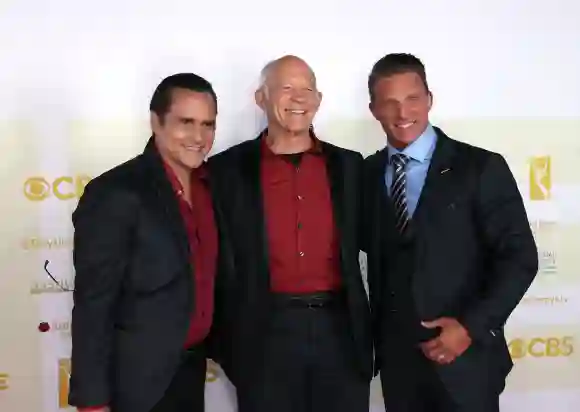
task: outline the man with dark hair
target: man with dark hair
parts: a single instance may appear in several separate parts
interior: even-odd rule
[[[375,338],[376,361],[380,371],[387,412],[430,411],[499,412],[499,398],[512,365],[504,335],[504,324],[534,279],[538,265],[537,251],[521,196],[507,163],[501,155],[451,139],[440,129],[431,125],[428,118],[433,99],[422,62],[411,54],[388,54],[375,64],[369,77],[370,110],[382,126],[387,138],[387,146],[365,160],[365,173],[363,242],[368,261],[368,277]]]
[[[213,157],[209,162],[216,189],[215,194],[224,216],[224,230],[228,232],[233,256],[234,277],[222,280],[225,292],[222,316],[215,323],[223,353],[221,364],[236,387],[239,412],[301,412],[305,411],[368,412],[370,380],[372,376],[372,341],[369,306],[360,271],[358,234],[362,202],[359,193],[363,160],[360,154],[334,146],[318,139],[311,126],[321,101],[314,73],[302,59],[294,56],[285,56],[266,65],[262,72],[262,82],[255,94],[256,103],[267,116],[267,128],[257,137],[233,147]]]
[[[182,73],[165,78],[156,89],[150,104],[150,122],[153,134],[142,154],[92,180],[86,188],[73,215],[74,233],[73,259],[76,272],[72,324],[72,365],[69,402],[80,411],[161,412],[203,411],[207,348],[205,344],[212,323],[214,284],[218,252],[216,221],[219,215],[212,205],[204,160],[214,143],[217,109],[216,94],[208,81],[192,73]]]

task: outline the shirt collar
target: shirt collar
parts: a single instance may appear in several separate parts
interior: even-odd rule
[[[171,167],[167,162],[163,161],[163,165],[168,179],[175,193],[179,195],[183,194],[183,187],[177,176]],[[198,179],[206,183],[208,176],[208,171],[205,162],[197,168],[192,169],[191,175],[192,179]]]
[[[392,156],[398,153],[403,153],[412,159],[421,163],[431,159],[437,139],[437,135],[431,124],[428,124],[426,128],[418,138],[401,151],[388,144],[388,151],[389,163],[391,160]]]
[[[312,140],[312,144],[310,148],[303,153],[308,153],[320,155],[323,153],[321,140],[319,140],[311,128],[309,133]],[[266,139],[268,131],[266,127],[259,136],[261,144],[262,155],[265,157],[275,157],[278,155],[273,152],[267,144]]]

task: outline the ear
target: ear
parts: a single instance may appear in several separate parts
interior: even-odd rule
[[[430,111],[432,107],[433,101],[433,95],[431,91],[429,91],[428,94],[428,110]]]
[[[160,119],[158,115],[155,112],[151,111],[150,114],[150,126],[153,133],[153,134],[157,134],[160,129],[162,128]]]
[[[372,101],[370,101],[368,106],[371,113],[373,117],[377,120],[379,120],[375,112],[375,107]]]
[[[255,91],[255,102],[258,107],[263,110],[265,110],[265,92],[261,86],[260,88]]]

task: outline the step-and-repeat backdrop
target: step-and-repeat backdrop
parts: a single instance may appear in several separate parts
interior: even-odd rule
[[[181,71],[196,71],[214,83],[221,103],[215,152],[252,137],[264,122],[251,101],[260,68],[271,59],[290,52],[306,59],[315,69],[324,98],[315,126],[322,139],[368,154],[384,146],[384,137],[367,110],[366,77],[374,61],[387,52],[404,51],[415,53],[425,61],[435,98],[433,121],[453,137],[503,153],[508,160],[524,198],[539,249],[540,274],[508,324],[509,347],[516,365],[502,399],[502,411],[576,411],[580,409],[580,172],[580,47],[580,31],[574,17],[580,15],[580,5],[571,1],[490,1],[390,2],[343,0],[330,3],[296,0],[289,5],[263,0],[214,0],[209,2],[163,1],[37,2],[25,0],[0,2],[0,242],[0,410],[4,412],[58,412],[66,410],[70,364],[70,312],[74,273],[71,260],[72,238],[71,214],[89,179],[140,152],[148,136],[148,103],[153,89],[164,76]],[[217,366],[210,363],[207,378],[207,400],[209,412],[235,411],[235,393]],[[373,381],[372,410],[383,410],[378,384]],[[62,284],[63,291],[46,275],[46,269]]]

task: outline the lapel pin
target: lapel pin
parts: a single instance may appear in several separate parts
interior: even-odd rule
[[[450,168],[446,168],[442,170],[441,170],[440,174],[443,174],[451,170]]]

